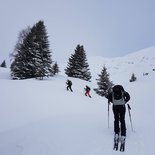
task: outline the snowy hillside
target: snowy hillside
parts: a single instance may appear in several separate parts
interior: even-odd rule
[[[96,75],[99,74],[104,64],[107,66],[112,81],[116,83],[122,83],[124,87],[131,95],[131,99],[129,103],[132,109],[131,111],[134,130],[132,133],[128,112],[126,110],[126,116],[127,134],[125,155],[144,155],[148,154],[153,155],[154,151],[155,112],[154,114],[155,105],[153,97],[155,88],[155,71],[151,70],[155,67],[155,49],[154,47],[140,51],[139,51],[124,57],[110,59],[98,57],[89,58],[89,62],[92,74],[94,78],[91,83],[79,79],[71,78],[73,85],[73,92],[66,91],[66,87],[65,83],[68,78],[61,71],[60,75],[42,81],[33,79],[23,80],[10,80],[9,75],[9,69],[0,68],[0,92],[1,96],[0,109],[0,155],[104,155],[102,154],[108,155],[121,154],[113,150],[113,117],[112,110],[110,110],[110,128],[108,128],[107,105],[107,100],[95,94],[92,88],[96,87]],[[86,97],[84,94],[84,89],[85,85],[89,85],[92,89],[91,94],[93,98]],[[129,81],[130,75],[134,72],[137,76],[138,81],[131,83]],[[149,72],[149,76],[143,76],[143,72]]]
[[[123,57],[112,58],[94,57],[88,59],[90,66],[90,68],[92,71],[94,79],[98,78],[97,74],[99,74],[103,68],[101,67],[105,65],[107,67],[107,71],[110,73],[110,77],[113,82],[114,80],[114,83],[119,83],[128,82],[131,77],[132,73],[134,73],[137,77],[138,78],[142,78],[140,77],[144,74],[142,73],[152,73],[152,69],[155,69],[155,46],[153,47],[147,48],[127,55]],[[97,66],[99,67],[96,67]]]

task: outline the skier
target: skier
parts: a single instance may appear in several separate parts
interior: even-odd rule
[[[68,91],[70,89],[71,92],[73,92],[72,87],[71,89],[72,83],[72,81],[68,80],[66,81],[67,87],[66,87]]]
[[[87,92],[85,92],[85,96],[89,96],[91,99],[90,90],[91,90],[89,86],[88,88],[87,84],[86,87],[83,89]]]
[[[114,147],[114,149],[118,150],[119,135],[119,133],[121,137],[120,139],[121,145],[122,143],[123,150],[121,150],[121,147],[120,150],[121,151],[124,151],[125,141],[126,136],[126,132],[125,115],[126,109],[125,104],[130,100],[130,96],[128,92],[125,91],[122,85],[116,85],[112,88],[112,92],[110,94],[109,92],[108,99],[108,104],[113,103],[113,107],[114,121],[114,144],[115,142]]]

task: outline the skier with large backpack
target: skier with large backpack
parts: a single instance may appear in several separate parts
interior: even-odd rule
[[[72,85],[72,81],[71,80],[68,80],[66,81],[67,87],[66,87],[68,91],[70,89],[71,92],[73,92],[72,87],[71,89]]]
[[[126,131],[125,116],[126,109],[125,104],[130,100],[130,96],[129,93],[125,91],[122,85],[116,85],[112,88],[112,92],[108,94],[108,104],[113,103],[113,107],[114,121],[114,150],[118,150],[118,143],[120,139],[121,144],[120,151],[124,151],[126,134]],[[119,136],[121,136],[120,138],[119,140]]]
[[[85,89],[84,87],[85,92],[85,96],[89,96],[91,99],[90,90],[91,90],[89,86],[86,85]]]

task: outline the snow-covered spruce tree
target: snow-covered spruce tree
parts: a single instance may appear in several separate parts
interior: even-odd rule
[[[97,81],[98,88],[94,88],[94,90],[98,95],[102,96],[107,97],[107,96],[111,90],[111,89],[113,85],[114,84],[110,81],[109,76],[109,74],[107,72],[107,68],[104,66],[101,72],[101,74],[98,74],[99,78],[100,79],[96,79]]]
[[[41,79],[46,76],[47,77],[52,76],[54,75],[52,70],[52,66],[51,65],[53,61],[52,62],[51,56],[51,52],[49,48],[49,44],[47,32],[43,21],[39,21],[35,26],[35,30],[33,31],[35,31],[34,44],[33,43],[34,47],[35,59],[34,58],[35,67],[36,71],[35,69],[35,77],[37,77]]]
[[[30,47],[29,43],[31,43],[32,39],[31,40],[32,35],[31,33],[31,29],[30,27],[26,29],[21,31],[18,38],[17,45],[16,43],[15,48],[12,54],[11,55],[12,62],[10,67],[11,71],[11,75],[12,79],[22,79],[31,78],[32,76],[30,70],[30,56],[31,58],[30,53],[31,53],[30,51]]]
[[[37,78],[43,79],[44,76],[53,76],[51,64],[52,64],[51,55],[51,53],[49,49],[48,37],[47,34],[43,21],[39,21],[39,22],[35,24],[32,28],[25,33],[23,30],[24,34],[19,36],[24,36],[22,43],[20,38],[15,48],[16,50],[14,58],[14,60],[11,65],[11,75],[13,79],[18,79]]]
[[[55,75],[60,72],[59,67],[57,63],[56,61],[52,67],[53,74]]]
[[[1,67],[2,67],[6,68],[7,66],[6,65],[6,61],[4,60],[0,66]]]
[[[137,79],[134,73],[132,73],[131,78],[129,81],[129,82],[133,82],[137,80]]]
[[[71,55],[71,58],[70,56],[69,61],[65,70],[65,74],[69,76],[69,77],[73,77],[81,79],[88,81],[90,81],[91,77],[91,75],[88,63],[87,62],[86,54],[83,46],[81,45],[77,45],[76,50],[75,48],[75,53]]]

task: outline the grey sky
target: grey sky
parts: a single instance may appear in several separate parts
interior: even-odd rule
[[[44,20],[49,36],[50,46],[53,52],[53,57],[54,61],[62,62],[62,61],[66,62],[74,50],[77,44],[84,45],[87,55],[88,56],[100,55],[106,57],[122,56],[128,53],[136,51],[143,48],[155,45],[155,0],[0,0],[0,18],[1,22],[0,27],[0,64],[3,59],[7,59],[9,54],[13,51],[15,45],[20,31],[24,29],[28,26],[31,26],[40,20]]]

